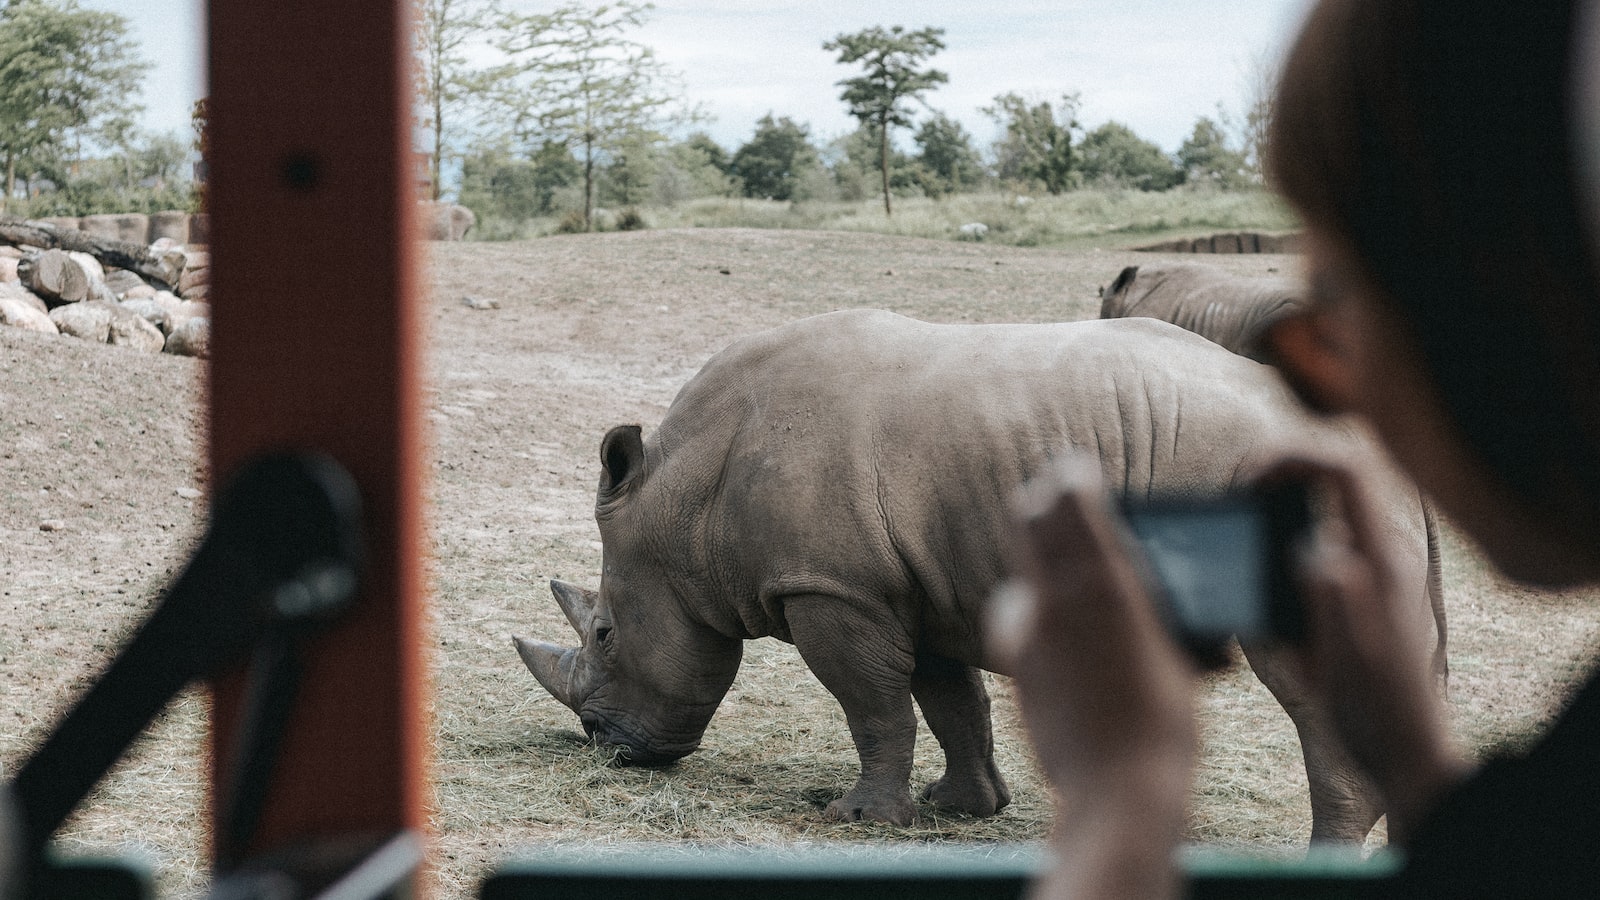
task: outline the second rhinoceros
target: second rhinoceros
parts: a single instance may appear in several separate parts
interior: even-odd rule
[[[523,661],[550,693],[577,713],[587,734],[634,764],[663,763],[692,753],[739,668],[744,640],[769,636],[790,642],[844,710],[862,765],[857,783],[825,810],[833,818],[909,823],[916,813],[909,788],[918,706],[945,753],[945,773],[922,792],[926,800],[975,815],[992,815],[1011,800],[995,761],[988,698],[979,670],[993,668],[982,642],[983,606],[1002,575],[1008,501],[1015,488],[1054,456],[1074,449],[1097,453],[1108,485],[1125,495],[1213,494],[1233,487],[1284,445],[1302,441],[1363,447],[1358,434],[1308,418],[1267,368],[1166,323],[1135,319],[1040,325],[942,325],[859,309],[813,317],[740,340],[718,354],[682,389],[649,439],[634,424],[615,427],[603,437],[596,515],[604,550],[598,592],[555,581],[555,598],[583,641],[578,649],[515,638]],[[1248,647],[1246,655],[1300,730],[1312,794],[1313,840],[1361,838],[1381,811],[1272,648]],[[1381,509],[1412,592],[1406,611],[1421,666],[1444,646],[1431,597],[1437,583],[1416,490],[1396,477]]]
[[[1304,308],[1308,291],[1299,281],[1285,277],[1238,275],[1213,265],[1186,262],[1151,264],[1125,267],[1109,287],[1104,289],[1099,318],[1146,317],[1161,319],[1201,335],[1239,354],[1264,362],[1269,361],[1264,337],[1274,324]]]

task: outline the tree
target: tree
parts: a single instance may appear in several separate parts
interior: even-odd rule
[[[1275,108],[1275,97],[1282,61],[1263,49],[1253,57],[1245,76],[1245,92],[1247,104],[1242,138],[1247,167],[1257,176],[1265,175],[1266,146]]]
[[[810,143],[809,129],[785,116],[775,120],[770,112],[759,120],[751,140],[738,149],[731,160],[730,172],[742,181],[745,196],[787,200],[795,199],[800,178],[805,171],[818,165],[816,148]]]
[[[71,153],[76,158],[83,140],[107,140],[124,131],[142,108],[135,100],[148,64],[140,59],[128,35],[128,20],[114,13],[80,9],[75,0],[14,0],[0,6],[0,154],[5,166],[4,196],[0,196],[0,210],[14,191],[18,165],[26,161],[39,165]]]
[[[995,96],[994,104],[981,110],[1003,127],[1003,137],[996,143],[997,173],[1003,180],[1041,183],[1050,194],[1058,194],[1070,189],[1075,167],[1071,133],[1079,127],[1075,117],[1081,102],[1078,94],[1063,94],[1056,106],[1045,100],[1031,100],[1014,92]]]
[[[597,176],[604,165],[625,147],[654,146],[664,141],[669,109],[678,99],[671,87],[672,75],[655,58],[653,50],[624,36],[642,23],[650,5],[624,0],[591,8],[574,1],[545,14],[504,13],[500,19],[501,35],[493,43],[511,62],[485,72],[476,84],[506,114],[512,141],[528,146],[551,141],[571,147],[583,170],[585,230],[592,230]]]
[[[608,203],[615,203],[622,206],[633,206],[642,202],[652,187],[660,171],[660,161],[653,141],[646,138],[630,138],[622,141],[609,156],[609,160],[603,171],[603,182]]]
[[[738,193],[738,179],[731,174],[732,161],[728,151],[703,131],[697,131],[666,149],[660,161],[660,168],[652,188],[653,200],[663,205],[672,206],[687,199],[716,196],[725,197]]]
[[[563,145],[546,142],[527,159],[517,159],[504,149],[481,148],[464,156],[462,164],[461,202],[480,211],[517,221],[553,213],[558,192],[577,183],[580,176],[580,165]]]
[[[971,137],[961,124],[943,113],[937,113],[922,123],[915,136],[915,142],[918,148],[918,179],[929,196],[936,197],[973,188],[981,181],[984,173],[983,163],[972,143]]]
[[[1146,191],[1163,191],[1181,182],[1182,174],[1171,159],[1155,144],[1141,138],[1125,125],[1111,120],[1085,135],[1079,144],[1077,153],[1079,170],[1086,182],[1099,182],[1131,187]]]
[[[837,138],[821,149],[821,163],[831,174],[833,183],[843,200],[864,200],[882,189],[883,146],[879,132],[869,125],[862,124],[852,131]],[[888,153],[890,194],[903,193],[917,184],[915,163],[908,156],[890,147]]]
[[[1209,117],[1203,116],[1197,118],[1193,131],[1180,147],[1177,154],[1177,163],[1189,182],[1211,183],[1224,188],[1235,188],[1249,183],[1250,176],[1244,153],[1229,146],[1227,133],[1223,126]]]
[[[823,49],[838,52],[840,64],[862,64],[866,74],[836,82],[845,89],[841,95],[851,114],[865,126],[875,127],[879,142],[883,197],[886,215],[892,215],[890,181],[890,127],[909,127],[912,123],[905,103],[920,99],[922,94],[949,80],[947,74],[939,70],[918,68],[920,63],[944,47],[942,28],[925,28],[908,32],[900,25],[887,29],[874,26],[853,34],[841,34],[823,44]]]
[[[442,174],[445,157],[450,150],[457,117],[463,105],[472,94],[475,81],[465,52],[471,42],[486,33],[490,6],[486,0],[414,0],[414,51],[417,61],[416,71],[423,114],[419,117],[429,131],[432,145],[429,160],[431,199],[438,201],[442,194]]]

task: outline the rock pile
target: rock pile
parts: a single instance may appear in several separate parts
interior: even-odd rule
[[[186,243],[172,236],[162,236],[145,245],[150,216],[106,217],[91,232],[52,221],[31,221],[0,217],[0,324],[122,346],[136,351],[206,357],[209,351],[209,256],[203,244]]]

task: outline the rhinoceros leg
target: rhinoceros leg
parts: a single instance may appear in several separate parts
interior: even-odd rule
[[[991,816],[1010,803],[1010,792],[994,762],[994,746],[989,699],[979,669],[939,656],[920,656],[911,679],[912,694],[945,754],[946,768],[944,775],[924,788],[922,798],[945,807],[977,816]]]
[[[1281,652],[1265,646],[1246,644],[1243,649],[1257,677],[1273,694],[1291,718],[1298,733],[1307,772],[1312,813],[1311,844],[1363,841],[1382,813],[1380,798],[1375,787],[1343,749],[1331,724],[1309,699],[1297,676],[1291,660]]]
[[[827,806],[826,816],[843,821],[873,820],[908,826],[916,815],[909,788],[917,724],[911,697],[911,674],[915,664],[908,637],[891,623],[879,621],[846,602],[827,596],[812,595],[787,598],[783,607],[793,641],[807,665],[843,708],[861,763],[860,777],[850,791]]]

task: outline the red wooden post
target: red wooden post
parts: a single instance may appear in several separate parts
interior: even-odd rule
[[[313,449],[332,455],[355,476],[365,501],[366,569],[361,596],[348,618],[313,645],[259,832],[249,852],[336,834],[423,828],[426,697],[421,629],[424,543],[421,518],[424,439],[419,397],[423,318],[418,308],[411,72],[408,0],[209,0],[209,202],[214,305],[210,391],[212,484],[218,484],[253,455],[276,449]],[[242,700],[237,676],[216,684],[213,717],[213,798]]]

